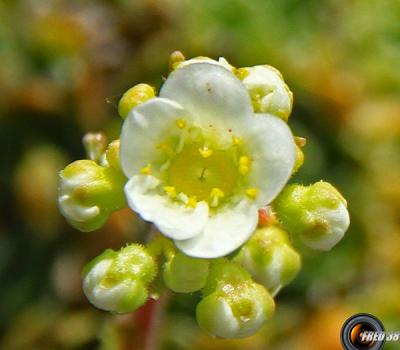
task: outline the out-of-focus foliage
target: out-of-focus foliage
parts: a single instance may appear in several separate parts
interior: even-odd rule
[[[71,1],[7,0],[0,2],[0,199],[0,327],[3,334],[0,347],[8,350],[39,349],[139,349],[145,328],[146,308],[133,316],[113,316],[95,310],[86,303],[81,291],[80,271],[84,263],[108,247],[118,249],[127,242],[139,239],[149,227],[128,210],[114,213],[105,227],[97,232],[84,235],[67,226],[56,209],[57,173],[72,159],[84,158],[81,134],[106,128],[110,141],[116,135],[121,123],[116,104],[124,90],[138,83],[147,83],[158,88],[167,69],[164,58],[178,48],[188,56],[226,56],[236,67],[267,63],[276,66],[284,75],[294,94],[294,114],[290,122],[297,134],[308,139],[304,151],[307,162],[295,180],[310,183],[324,178],[341,189],[348,201],[352,223],[343,241],[331,252],[323,254],[303,249],[304,267],[293,283],[277,296],[277,315],[256,335],[245,340],[227,341],[211,339],[199,331],[193,317],[198,295],[172,297],[159,336],[163,349],[283,349],[339,350],[339,332],[344,320],[354,312],[370,312],[381,318],[388,330],[399,330],[400,249],[400,69],[400,2],[395,0],[329,0],[325,1],[263,0],[157,0]],[[396,344],[387,344],[386,349],[396,349]]]

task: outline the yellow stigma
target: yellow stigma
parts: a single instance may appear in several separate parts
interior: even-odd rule
[[[241,138],[234,136],[233,135],[232,140],[233,145],[238,146],[242,144],[243,142],[243,140]]]
[[[146,165],[148,166],[143,167],[140,171],[140,173],[146,175],[150,175],[151,173],[151,164]]]
[[[164,191],[172,198],[176,198],[177,195],[175,187],[171,186],[164,186]]]
[[[192,196],[188,198],[187,205],[188,207],[195,208],[197,204],[197,200],[196,196]]]
[[[224,197],[224,194],[222,190],[218,188],[213,188],[211,191],[210,196],[211,200],[210,204],[213,208],[214,207],[218,206],[219,202],[219,199]]]
[[[182,129],[186,127],[186,121],[183,119],[178,119],[176,122],[176,126],[177,124],[178,128]]]
[[[257,197],[258,193],[258,189],[254,188],[248,188],[246,191],[246,195],[251,198],[254,199]]]
[[[206,146],[201,147],[203,148],[199,148],[199,152],[203,158],[207,158],[211,156],[213,152],[214,151]]]

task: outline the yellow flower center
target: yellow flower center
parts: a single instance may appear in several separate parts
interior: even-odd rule
[[[206,201],[213,208],[217,207],[223,202],[236,195],[242,195],[254,200],[257,196],[258,190],[250,186],[248,175],[252,168],[252,160],[245,150],[242,139],[232,134],[230,145],[221,147],[215,138],[219,136],[214,132],[203,132],[204,130],[198,127],[188,125],[187,121],[183,119],[177,119],[169,137],[163,140],[156,146],[159,156],[150,164],[145,165],[140,172],[146,175],[153,175],[163,181],[162,192],[173,200],[181,201],[188,207],[195,207],[199,201]],[[230,128],[226,132],[233,133]]]
[[[214,150],[211,155],[205,157],[198,151],[202,146],[198,144],[194,143],[186,146],[181,151],[171,162],[168,172],[168,183],[175,188],[178,193],[181,192],[191,196],[195,196],[199,201],[203,200],[208,201],[211,193],[214,188],[218,188],[223,193],[227,196],[231,195],[234,189],[238,179],[238,172],[231,155],[229,151]]]

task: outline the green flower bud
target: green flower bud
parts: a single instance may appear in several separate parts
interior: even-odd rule
[[[272,298],[265,288],[251,280],[249,274],[243,269],[240,266],[226,260],[217,260],[212,266],[207,284],[204,290],[204,297],[197,307],[196,312],[196,317],[200,327],[204,330],[215,336],[223,338],[241,338],[249,336],[255,333],[274,312],[274,302]]]
[[[205,286],[209,269],[209,260],[190,257],[180,252],[179,252],[165,263],[163,275],[166,286],[175,292],[186,293],[198,291]]]
[[[185,57],[181,51],[177,50],[172,53],[169,58],[169,70],[172,71],[182,62],[185,61]]]
[[[83,280],[83,289],[84,293],[90,302],[96,307],[100,309],[117,313],[125,313],[134,311],[145,303],[148,298],[148,286],[156,275],[157,267],[153,257],[147,252],[145,248],[137,244],[131,244],[116,252],[110,249],[107,250],[87,264],[84,269],[82,274]]]
[[[256,281],[262,284],[274,295],[282,287],[290,283],[295,278],[299,271],[301,266],[301,259],[299,254],[292,247],[287,233],[283,230],[275,226],[269,226],[258,229],[248,242],[242,247],[239,253],[235,258],[235,261],[241,264],[252,276]]]
[[[255,112],[266,113],[271,113],[287,121],[292,110],[293,98],[293,94],[285,83],[281,74],[278,70],[273,67],[266,65],[264,65],[236,69],[236,74],[245,86],[250,94]]]
[[[289,232],[299,235],[303,242],[308,246],[314,249],[323,250],[329,250],[341,240],[349,225],[350,221],[346,202],[342,195],[331,184],[321,181],[309,186],[295,185],[287,186],[275,201],[274,206],[278,217],[281,221],[283,225]]]
[[[118,107],[118,112],[121,117],[125,119],[130,111],[135,107],[140,104],[154,97],[155,97],[155,92],[154,88],[147,84],[142,83],[134,86],[126,91],[123,95],[119,102]]]
[[[60,211],[71,225],[81,231],[86,232],[95,230],[103,226],[111,213],[124,207],[125,203],[125,199],[123,189],[126,179],[121,172],[111,167],[104,167],[91,160],[78,160],[68,165],[65,169],[60,172],[60,177],[59,196],[58,200]]]

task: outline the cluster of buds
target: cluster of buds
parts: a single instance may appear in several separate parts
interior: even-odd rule
[[[293,242],[302,242],[311,249],[328,250],[340,241],[349,225],[349,218],[344,197],[330,184],[322,181],[306,186],[293,184],[286,186],[288,180],[303,165],[305,139],[293,136],[287,123],[292,107],[292,94],[278,71],[270,66],[235,68],[221,57],[218,61],[203,57],[186,60],[181,53],[175,51],[170,60],[170,73],[157,98],[155,89],[148,84],[139,84],[129,89],[120,99],[118,110],[123,122],[121,137],[107,146],[102,134],[88,134],[83,140],[89,159],[73,162],[60,172],[59,210],[74,227],[82,231],[93,231],[103,226],[111,213],[127,205],[144,219],[154,224],[155,237],[144,245],[131,244],[118,251],[107,250],[88,264],[83,271],[83,289],[89,301],[98,308],[116,313],[132,312],[144,304],[148,298],[157,298],[165,288],[178,293],[201,292],[202,298],[197,306],[196,315],[199,326],[212,335],[223,338],[241,338],[253,334],[273,315],[275,307],[274,299],[279,291],[295,278],[301,267],[301,258]]]

